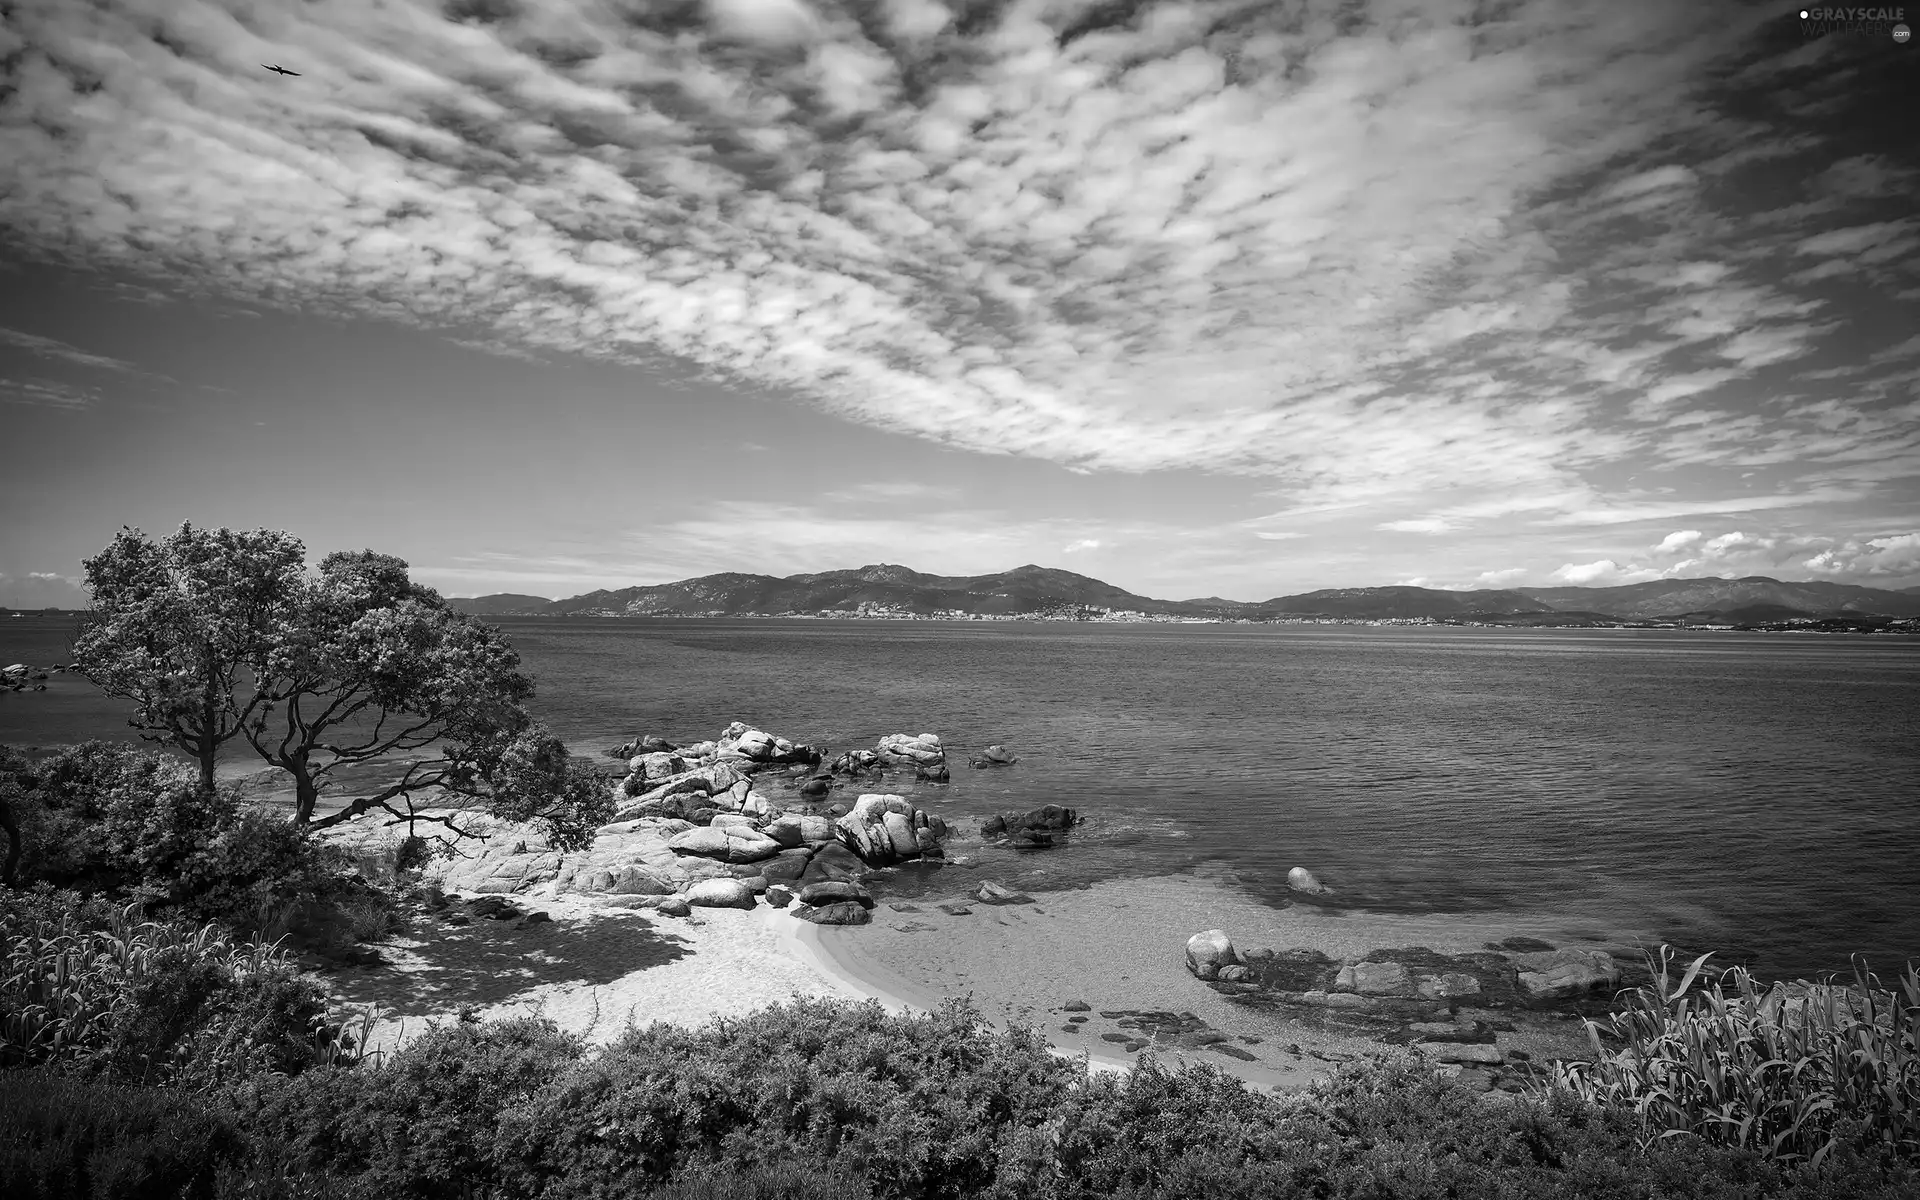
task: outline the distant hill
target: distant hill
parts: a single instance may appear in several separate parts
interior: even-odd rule
[[[1517,590],[1554,608],[1595,610],[1633,619],[1655,619],[1688,612],[1724,613],[1761,604],[1799,616],[1842,614],[1900,616],[1920,615],[1920,595],[1830,582],[1784,582],[1761,575],[1736,579],[1710,578],[1654,581],[1613,587],[1522,588]]]
[[[1615,619],[1665,619],[1688,613],[1752,622],[1835,615],[1920,616],[1920,588],[1895,591],[1824,582],[1791,583],[1766,578],[1666,580],[1615,587],[1530,588],[1459,591],[1400,585],[1323,589],[1248,603],[1213,597],[1175,602],[1149,598],[1074,572],[1031,565],[983,576],[937,576],[888,563],[853,569],[779,577],[742,573],[722,573],[668,583],[598,591],[559,600],[510,593],[449,600],[457,610],[484,616],[535,615],[615,615],[646,616],[904,613],[924,616],[941,613],[997,616],[1095,609],[1177,617],[1270,619],[1283,616],[1352,619],[1454,619],[1530,625],[1568,625]]]
[[[515,615],[530,615],[542,612],[552,605],[553,601],[545,597],[508,593],[501,593],[472,598],[449,598],[448,605],[457,611],[480,616]]]

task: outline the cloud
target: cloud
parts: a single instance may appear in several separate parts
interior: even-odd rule
[[[1645,581],[1661,577],[1659,571],[1642,568],[1636,569],[1624,567],[1610,558],[1579,564],[1564,564],[1551,572],[1551,578],[1562,583],[1575,586],[1607,586]]]
[[[1375,528],[1386,531],[1435,534],[1447,532],[1454,527],[1448,520],[1430,517],[1398,520],[1378,524]]]
[[[1530,573],[1526,568],[1517,567],[1485,571],[1475,577],[1471,586],[1475,588],[1489,588],[1496,589],[1509,587],[1523,580]]]
[[[1276,541],[1293,540],[1307,537],[1304,533],[1293,531],[1255,531],[1255,536],[1264,540]]]
[[[1617,501],[1591,479],[1630,456],[1658,467],[1720,467],[1793,445],[1808,418],[1753,399],[1841,344],[1830,284],[1912,287],[1911,221],[1879,211],[1907,194],[1908,169],[1744,104],[1738,86],[1814,116],[1859,85],[1821,73],[1826,47],[1781,64],[1756,40],[1778,15],[1730,5],[1394,2],[945,5],[934,0],[704,0],[700,5],[380,4],[359,0],[282,11],[213,2],[20,0],[10,11],[9,93],[0,103],[0,231],[17,245],[224,296],[433,325],[484,323],[490,353],[574,353],[657,367],[673,363],[878,428],[985,454],[1035,456],[1079,472],[1191,469],[1261,478],[1297,510],[1425,511],[1430,534],[1506,515],[1454,515],[1514,495],[1571,497],[1567,525],[1655,519],[1674,509]],[[1864,477],[1909,451],[1862,422],[1827,430],[1805,464]],[[1798,184],[1767,208],[1739,173],[1756,163]],[[1895,369],[1871,364],[1838,396],[1864,411]],[[1704,481],[1687,513],[1751,511]],[[298,48],[302,79],[267,77],[256,68]],[[1751,407],[1734,423],[1698,406],[1708,396]],[[1800,506],[1856,493],[1782,488]]]
[[[18,379],[0,378],[0,403],[76,411],[87,409],[99,402],[102,393],[96,388],[45,379]]]
[[[84,609],[90,606],[90,600],[79,579],[52,572],[31,572],[16,574],[0,573],[0,606],[21,609],[59,608],[66,609]]]
[[[53,360],[70,365],[161,379],[167,378],[147,371],[137,365],[115,357],[88,352],[57,339],[0,327],[0,347],[23,351],[36,357]]]
[[[1920,532],[1911,532],[1861,541],[1851,540],[1819,551],[1804,563],[1808,569],[1822,575],[1860,578],[1920,576]]]
[[[957,498],[959,494],[955,488],[907,480],[867,481],[826,493],[821,498],[825,500],[857,504],[894,503],[905,501],[949,501]]]
[[[1652,551],[1657,554],[1677,554],[1701,540],[1703,536],[1702,531],[1690,529],[1675,531],[1667,535]]]

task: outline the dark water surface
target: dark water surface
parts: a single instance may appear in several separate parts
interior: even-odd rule
[[[502,622],[541,687],[535,709],[580,751],[596,751],[648,731],[686,742],[711,737],[734,718],[831,750],[872,745],[884,732],[939,732],[956,762],[951,786],[887,783],[962,825],[1002,807],[1065,803],[1090,815],[1073,849],[1022,857],[961,841],[1004,881],[1034,889],[1199,867],[1224,870],[1259,898],[1284,903],[1286,869],[1304,864],[1335,888],[1340,906],[1379,911],[1550,913],[1572,927],[1720,950],[1768,975],[1842,970],[1855,950],[1881,968],[1920,954],[1920,639],[1663,631],[849,622],[510,619]],[[43,744],[126,733],[117,709],[69,676],[45,693],[0,694],[0,742]],[[63,662],[70,625],[30,617],[0,625],[0,661]],[[1007,771],[966,770],[965,752],[1003,742],[1022,757]]]

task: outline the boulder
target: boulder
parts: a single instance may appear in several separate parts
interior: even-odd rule
[[[970,759],[970,766],[981,769],[1011,765],[1019,760],[1003,746],[996,744],[987,747],[978,755]]]
[[[866,867],[857,855],[838,842],[830,842],[819,847],[810,858],[800,878],[803,884],[825,880],[852,880],[865,873]]]
[[[1030,831],[1055,832],[1066,831],[1082,821],[1076,810],[1059,805],[1049,804],[1039,808],[1023,812],[1007,811],[988,818],[981,826],[982,837],[994,837]]]
[[[781,845],[787,847],[799,847],[804,845],[829,841],[835,837],[835,825],[831,819],[821,815],[788,813],[775,818],[767,825],[763,832]]]
[[[797,894],[800,903],[811,906],[821,906],[849,901],[871,909],[875,903],[870,893],[865,887],[850,881],[823,881],[805,885]]]
[[[868,909],[859,904],[850,902],[840,902],[817,907],[797,905],[793,909],[794,915],[810,922],[823,925],[863,925],[871,922],[871,915]]]
[[[1188,968],[1196,977],[1204,980],[1216,978],[1219,970],[1223,967],[1237,964],[1239,959],[1230,937],[1222,930],[1215,929],[1198,933],[1189,938],[1186,948],[1186,960]]]
[[[1342,967],[1337,976],[1332,990],[1336,992],[1350,992],[1370,996],[1412,997],[1416,994],[1415,985],[1410,971],[1403,963],[1364,961]]]
[[[868,865],[879,867],[907,859],[937,856],[945,829],[944,823],[914,807],[899,795],[863,794],[836,824],[837,838]]]
[[[1296,866],[1289,870],[1287,880],[1288,886],[1291,890],[1307,894],[1324,894],[1330,890],[1318,880],[1312,872],[1305,868]]]
[[[674,836],[665,843],[673,853],[706,857],[732,863],[750,863],[773,857],[781,849],[778,843],[748,825],[713,825],[702,828],[695,828]]]
[[[1606,951],[1567,948],[1551,951],[1508,955],[1518,972],[1518,981],[1521,988],[1529,997],[1538,1000],[1562,999],[1580,996],[1597,989],[1618,985],[1621,970]]]
[[[915,779],[920,782],[939,783],[946,783],[950,781],[950,773],[948,767],[943,763],[933,766],[927,766],[915,765]]]
[[[798,787],[798,793],[803,797],[810,798],[819,798],[824,797],[830,793],[831,787],[830,777],[820,776],[813,776],[803,781]]]
[[[883,736],[876,747],[875,754],[883,762],[929,768],[945,765],[945,752],[938,736],[929,732],[917,735],[895,734]]]
[[[688,904],[697,907],[752,909],[757,901],[754,894],[744,881],[736,879],[709,879],[692,884],[682,897]]]
[[[837,757],[829,766],[830,773],[851,775],[865,773],[879,769],[882,765],[879,755],[872,751],[864,750],[854,750]]]
[[[791,858],[783,856],[777,856],[763,862],[760,877],[772,882],[793,881],[799,880],[806,870],[807,860],[803,858]]]
[[[654,910],[663,916],[680,917],[684,918],[691,915],[692,907],[688,900],[678,896],[664,898],[658,905],[654,906]]]
[[[786,908],[795,898],[795,893],[789,888],[781,884],[770,884],[765,893],[766,900],[774,908]]]

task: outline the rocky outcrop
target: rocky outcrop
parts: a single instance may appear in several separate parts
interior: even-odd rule
[[[880,771],[885,767],[879,755],[872,751],[864,750],[851,750],[837,757],[829,764],[829,772],[836,775],[857,775]]]
[[[818,906],[795,904],[791,910],[794,916],[816,924],[848,926],[869,924],[872,918],[869,910],[860,904],[848,902],[839,902]]]
[[[1602,988],[1610,988],[1619,983],[1620,970],[1610,954],[1604,951],[1567,948],[1556,950],[1513,955],[1512,960],[1518,971],[1518,983],[1528,996],[1537,1000],[1551,1000],[1580,996]]]
[[[772,857],[780,851],[782,845],[749,825],[742,826],[713,824],[706,827],[695,828],[676,835],[667,842],[667,848],[677,854],[700,856],[730,863],[750,863]]]
[[[927,769],[944,768],[946,761],[945,752],[938,734],[922,733],[917,735],[895,734],[883,736],[875,748],[876,757],[883,763]]]
[[[915,807],[899,795],[863,794],[836,824],[837,838],[867,865],[877,867],[924,857],[939,857],[947,828],[940,818]]]
[[[810,746],[795,743],[735,721],[727,727],[715,744],[714,756],[723,760],[747,765],[749,769],[792,764],[818,764],[822,757],[819,751]]]

